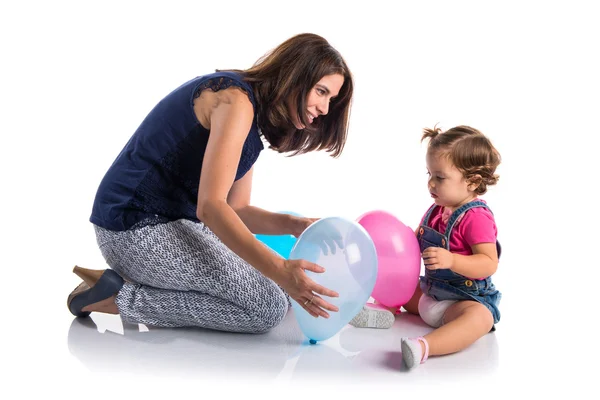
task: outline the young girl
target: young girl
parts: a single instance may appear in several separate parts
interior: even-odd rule
[[[466,126],[458,126],[444,132],[437,128],[424,130],[422,140],[429,139],[426,161],[429,178],[428,188],[434,203],[425,214],[416,232],[425,268],[425,275],[420,278],[420,283],[411,299],[404,307],[408,312],[420,315],[424,322],[436,329],[423,337],[401,339],[402,356],[407,367],[411,369],[426,361],[428,357],[453,353],[464,349],[489,332],[494,330],[494,324],[500,321],[499,305],[501,294],[492,283],[491,276],[496,272],[501,249],[497,241],[497,230],[493,214],[485,202],[477,197],[486,193],[488,186],[496,184],[499,178],[495,171],[500,162],[500,155],[488,139],[476,129]]]

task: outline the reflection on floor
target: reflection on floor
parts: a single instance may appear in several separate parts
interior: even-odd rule
[[[432,358],[414,370],[408,372],[402,362],[400,347],[400,337],[423,335],[432,330],[417,317],[406,313],[397,314],[394,326],[390,329],[361,329],[347,325],[331,339],[311,345],[301,331],[291,309],[282,324],[266,334],[238,334],[186,328],[173,329],[149,328],[143,325],[124,325],[119,316],[93,313],[91,318],[74,319],[68,333],[68,350],[92,372],[135,373],[147,376],[205,377],[210,376],[220,377],[232,375],[268,382],[299,382],[327,377],[328,381],[355,382],[366,378],[372,381],[394,382],[403,381],[418,382],[421,378],[441,380],[452,379],[457,373],[470,379],[493,373],[498,367],[498,347],[495,333],[489,334],[464,351],[448,356]]]

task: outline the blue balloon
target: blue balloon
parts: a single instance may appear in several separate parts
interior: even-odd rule
[[[291,251],[293,247],[297,240],[293,235],[270,235],[258,234],[254,236],[260,241],[268,247],[277,253],[284,258],[288,259]],[[293,212],[287,211],[280,211],[279,213],[292,215],[302,217],[301,215]]]
[[[310,279],[323,286],[339,293],[337,298],[322,297],[339,308],[338,312],[326,311],[331,315],[328,319],[320,317],[316,318],[310,315],[302,306],[292,299],[292,307],[300,328],[313,344],[317,341],[323,341],[333,336],[343,328],[361,309],[370,297],[376,282],[378,263],[375,246],[371,238],[364,228],[357,222],[338,217],[331,217],[318,220],[303,232],[290,252],[290,259],[304,259],[322,266],[326,271],[322,273],[306,272]]]
[[[281,256],[286,259],[288,259],[291,251],[297,239],[291,235],[267,235],[257,234],[256,238]]]

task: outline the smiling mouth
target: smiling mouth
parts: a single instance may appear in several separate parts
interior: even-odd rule
[[[311,123],[312,124],[315,118],[310,112],[308,114],[307,112],[307,116],[310,124]]]

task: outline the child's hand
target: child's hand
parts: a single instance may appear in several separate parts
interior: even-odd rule
[[[437,247],[430,247],[423,250],[422,257],[424,262],[425,268],[432,270],[441,269],[451,269],[453,265],[454,258],[452,253],[447,250],[443,248]]]

